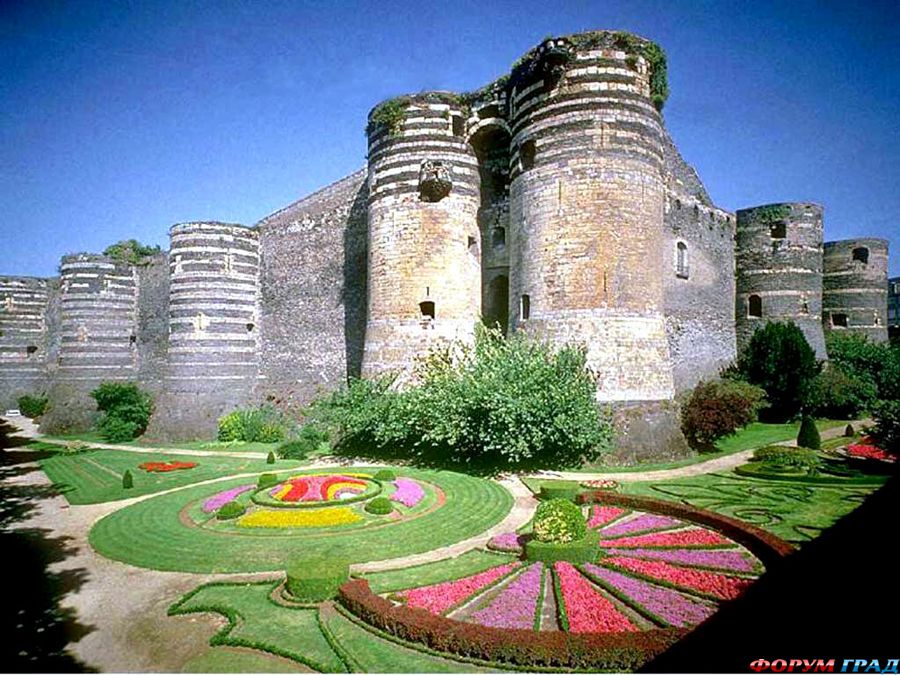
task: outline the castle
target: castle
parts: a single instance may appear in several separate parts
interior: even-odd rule
[[[83,428],[95,413],[88,392],[103,380],[132,380],[154,393],[157,406],[147,434],[164,439],[212,436],[217,417],[235,407],[266,401],[298,406],[354,377],[407,369],[414,358],[442,339],[470,339],[480,319],[558,343],[582,342],[599,377],[598,399],[611,404],[622,439],[620,454],[629,457],[670,455],[682,450],[674,397],[730,362],[758,325],[770,320],[794,320],[825,359],[824,330],[847,330],[886,340],[887,241],[871,239],[823,243],[823,208],[811,203],[775,204],[731,212],[713,205],[695,170],[681,158],[659,114],[667,93],[665,56],[656,44],[630,34],[604,31],[547,39],[519,60],[510,73],[473,94],[421,93],[383,102],[368,115],[368,167],[266,217],[253,226],[193,221],[172,226],[170,250],[133,265],[93,253],[64,256],[58,279],[0,277],[0,408],[14,407],[17,395],[45,391],[52,405],[41,426],[50,431]]]

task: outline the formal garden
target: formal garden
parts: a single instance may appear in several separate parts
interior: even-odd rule
[[[420,363],[417,384],[400,390],[390,379],[356,382],[313,403],[301,416],[267,407],[237,410],[219,420],[219,437],[166,447],[142,439],[153,401],[134,385],[106,383],[95,393],[101,420],[91,434],[35,440],[42,470],[72,508],[109,505],[91,526],[87,541],[100,556],[145,570],[197,574],[197,587],[170,604],[169,615],[215,614],[226,620],[209,638],[212,650],[184,666],[186,670],[369,672],[465,672],[508,670],[634,670],[667,649],[742,594],[759,578],[860,505],[893,474],[898,449],[900,360],[898,349],[852,337],[829,340],[830,363],[818,364],[798,329],[787,323],[762,328],[735,365],[687,393],[681,402],[682,428],[694,454],[663,463],[619,467],[608,461],[614,438],[609,413],[594,403],[594,382],[579,348],[559,349],[483,331],[473,347],[456,345]],[[40,396],[21,409],[39,418]]]

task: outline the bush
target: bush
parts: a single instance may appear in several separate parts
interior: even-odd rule
[[[564,544],[583,539],[587,531],[586,521],[581,509],[572,502],[565,499],[553,499],[539,503],[535,513],[533,523],[533,532],[535,540],[546,543],[557,544]]]
[[[126,470],[122,476],[122,485],[123,489],[129,489],[133,488],[133,476],[130,470]]]
[[[374,474],[374,479],[380,482],[390,482],[396,480],[397,476],[395,471],[390,469],[381,469]]]
[[[836,419],[849,419],[856,418],[876,400],[877,390],[872,378],[865,374],[857,374],[838,364],[829,364],[813,381],[807,403],[810,412],[819,417],[828,417]]]
[[[284,459],[304,459],[314,452],[320,452],[329,449],[328,440],[329,438],[328,433],[311,424],[307,424],[300,429],[297,438],[282,445],[277,449],[278,455]]]
[[[797,448],[785,446],[767,446],[754,451],[752,460],[767,464],[774,467],[795,468],[810,471],[817,470],[822,460],[815,451],[803,448]]]
[[[392,512],[394,509],[393,505],[390,499],[386,497],[376,497],[367,503],[365,507],[366,512],[376,515],[386,515]]]
[[[821,447],[821,438],[814,419],[808,416],[803,416],[797,438],[797,445],[802,448],[806,448],[818,451]]]
[[[142,262],[147,258],[151,257],[161,252],[160,245],[151,246],[142,244],[138,241],[134,239],[129,240],[123,240],[109,246],[104,251],[104,255],[108,256],[118,261],[133,264],[138,264]]]
[[[756,420],[758,412],[765,402],[765,392],[761,388],[740,380],[725,379],[717,381],[700,382],[694,389],[682,408],[681,419],[683,432],[691,447],[703,451],[713,450],[715,441],[734,433],[739,429]]]
[[[286,574],[286,590],[292,598],[304,602],[322,602],[333,598],[337,595],[339,587],[349,579],[349,563],[345,560],[329,558],[306,559],[293,562],[288,568]]]
[[[877,442],[880,448],[894,455],[900,455],[900,401],[881,401],[873,407],[872,416],[875,422],[872,435]]]
[[[563,561],[579,564],[594,562],[597,558],[598,554],[599,533],[594,530],[587,530],[586,534],[580,539],[566,543],[550,543],[532,539],[526,541],[524,546],[526,559],[548,563]]]
[[[115,442],[127,441],[139,436],[145,431],[152,412],[152,400],[149,394],[141,390],[134,383],[104,382],[89,394],[95,399],[98,409],[105,413],[98,426],[101,433],[106,439]]]
[[[869,341],[865,335],[833,331],[826,335],[826,344],[830,361],[852,377],[865,381],[876,390],[878,400],[900,400],[900,346],[886,343],[876,343]]]
[[[795,418],[809,398],[812,383],[820,368],[814,353],[800,329],[793,323],[768,322],[765,326],[756,330],[738,360],[738,367],[745,380],[760,387],[766,392],[769,406],[760,412],[763,417],[771,421],[785,421]]]
[[[242,515],[246,512],[246,506],[236,501],[229,501],[222,505],[216,512],[216,518],[219,520],[228,520],[236,518]]]
[[[580,490],[578,486],[568,485],[542,485],[540,489],[539,500],[561,499],[568,500],[574,503]]]
[[[274,464],[276,459],[274,454],[271,450],[267,455],[266,459],[266,463],[269,464]]]
[[[18,407],[22,415],[34,419],[43,415],[47,408],[48,400],[47,396],[37,395],[24,395],[18,398]]]
[[[258,489],[262,489],[276,485],[280,482],[280,481],[277,475],[273,473],[264,473],[259,476],[257,485]]]
[[[220,418],[218,422],[218,441],[236,441],[274,443],[283,441],[292,429],[293,424],[286,415],[271,406],[263,406],[258,408],[238,409]]]
[[[407,458],[426,464],[489,473],[499,470],[534,470],[549,467],[558,469],[596,460],[611,443],[611,426],[607,415],[596,406],[596,380],[587,368],[584,348],[568,347],[557,349],[517,334],[505,340],[500,330],[478,326],[474,345],[459,343],[433,350],[417,364],[415,381],[419,384],[397,392],[390,378],[352,382],[347,389],[333,394],[314,405],[310,416],[335,430],[340,452],[388,459]]]
[[[851,437],[855,436],[855,430],[852,424],[847,424],[844,431],[844,437]]]

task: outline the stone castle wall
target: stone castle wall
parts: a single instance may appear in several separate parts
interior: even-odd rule
[[[888,340],[887,317],[888,242],[882,239],[862,238],[825,243],[824,251],[823,323],[826,330],[845,331],[866,335],[871,341],[882,342]]]
[[[0,410],[16,408],[18,397],[43,391],[47,387],[48,333],[45,317],[53,290],[53,281],[46,279],[0,276]]]

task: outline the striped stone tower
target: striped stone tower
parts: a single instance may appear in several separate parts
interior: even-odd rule
[[[17,397],[26,394],[41,394],[46,386],[46,364],[47,352],[45,315],[49,298],[49,280],[29,277],[0,277],[0,411],[17,407]]]
[[[888,340],[887,317],[888,261],[888,243],[885,239],[861,238],[826,243],[824,249],[824,270],[823,325],[826,331],[844,331],[866,335],[871,341],[882,342]]]
[[[470,339],[479,316],[481,288],[481,244],[477,218],[479,205],[479,172],[474,152],[465,139],[463,109],[451,96],[435,93],[404,97],[375,108],[370,114],[369,135],[368,278],[367,323],[362,372],[367,377],[388,371],[409,371],[416,356],[424,354],[434,343],[451,339]],[[388,104],[397,112],[392,119],[380,116]]]
[[[259,273],[259,253],[257,231],[239,225],[214,222],[188,222],[171,227],[169,311],[169,335],[165,391],[158,402],[157,409],[148,432],[152,436],[174,438],[208,437],[214,435],[218,417],[236,407],[247,404],[252,396],[259,373],[258,277]]]

